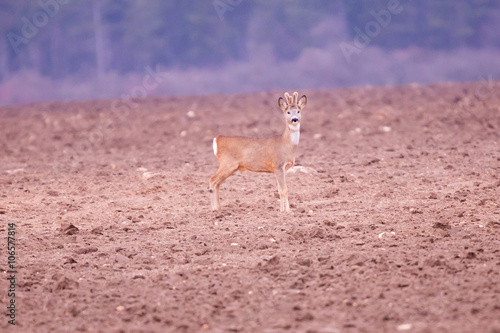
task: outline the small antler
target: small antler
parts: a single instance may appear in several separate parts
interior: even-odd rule
[[[284,92],[286,93],[284,94],[288,105],[296,105],[298,102],[298,92],[294,92],[292,96],[289,95],[288,92]]]
[[[284,96],[285,96],[286,103],[289,105],[291,104],[292,100],[291,96],[287,93],[289,92],[285,92]]]

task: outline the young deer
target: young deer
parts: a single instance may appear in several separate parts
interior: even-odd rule
[[[278,103],[285,115],[286,125],[283,135],[266,138],[229,137],[219,136],[213,139],[213,151],[219,162],[219,169],[209,180],[212,210],[221,210],[219,188],[222,182],[238,170],[242,172],[246,170],[257,172],[263,172],[274,173],[277,180],[280,199],[280,211],[289,212],[288,191],[285,176],[285,172],[294,165],[297,146],[299,142],[301,111],[308,101],[304,94],[298,101],[298,93],[296,92],[291,96],[285,92],[286,101],[280,97]]]

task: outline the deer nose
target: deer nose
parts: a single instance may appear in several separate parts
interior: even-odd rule
[[[300,120],[297,118],[292,118],[291,121],[292,123],[296,123]]]

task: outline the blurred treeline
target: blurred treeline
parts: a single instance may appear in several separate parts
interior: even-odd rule
[[[392,0],[310,0],[306,1],[228,0],[179,0],[175,1],[103,0],[41,0],[37,1],[0,1],[0,30],[4,36],[0,54],[0,81],[23,69],[29,69],[54,80],[74,76],[82,77],[110,72],[124,73],[143,71],[145,67],[160,64],[165,68],[212,68],[234,62],[246,61],[253,57],[270,57],[276,62],[296,59],[305,48],[320,48],[326,45],[337,45],[341,42],[351,42],[355,36],[354,27],[363,30],[368,22],[373,21],[372,11],[384,10]],[[371,45],[390,50],[411,47],[438,50],[451,50],[463,48],[500,48],[500,0],[401,0],[402,13],[391,17],[391,24],[371,41]],[[23,36],[23,26],[32,24],[25,28],[30,37]],[[47,21],[40,12],[46,12]],[[337,28],[340,23],[344,29]]]

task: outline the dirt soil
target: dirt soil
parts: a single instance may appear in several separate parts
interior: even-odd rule
[[[230,177],[221,187],[223,211],[215,214],[210,208],[208,179],[219,167],[212,151],[212,138],[217,135],[267,136],[280,133],[284,127],[277,101],[283,92],[244,95],[162,98],[151,97],[134,103],[131,109],[116,101],[49,103],[0,108],[0,210],[1,260],[0,303],[4,312],[9,301],[6,244],[8,223],[16,223],[16,326],[9,325],[2,315],[0,331],[35,332],[312,332],[500,332],[500,82],[307,91],[308,103],[303,113],[297,164],[287,175],[291,213],[280,213],[275,176],[248,172]]]

